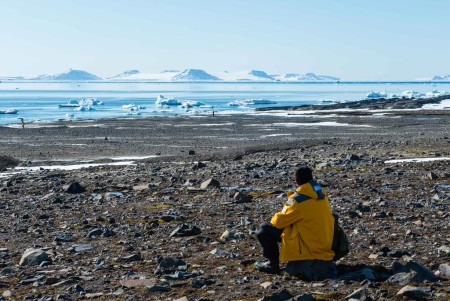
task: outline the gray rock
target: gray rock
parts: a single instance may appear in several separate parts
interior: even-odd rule
[[[7,156],[0,156],[0,170],[2,170],[6,168],[9,168],[14,167],[18,165],[20,161],[11,157]]]
[[[123,257],[117,259],[117,262],[125,263],[137,261],[141,261],[143,260],[140,254],[135,254],[131,255]]]
[[[183,271],[187,270],[188,266],[186,262],[178,258],[174,257],[168,257],[170,258],[165,258],[161,259],[158,266],[155,270],[155,274],[169,274],[174,272],[178,270],[183,270]]]
[[[8,267],[6,267],[1,270],[0,271],[0,276],[2,276],[13,275],[15,272],[12,268]]]
[[[246,203],[251,202],[253,198],[252,196],[247,194],[243,192],[236,192],[233,197],[234,202],[237,203]]]
[[[191,284],[192,287],[195,288],[202,288],[202,287],[211,285],[215,283],[215,282],[216,281],[202,278],[193,278]]]
[[[366,267],[358,271],[345,274],[339,277],[340,280],[353,281],[361,282],[362,281],[366,279],[372,281],[376,281],[378,278],[376,272],[372,269],[368,267]]]
[[[439,178],[435,173],[431,172],[427,174],[427,179],[431,180],[435,180]]]
[[[444,246],[440,246],[438,249],[438,254],[441,255],[449,255],[450,253],[450,247],[443,245]]]
[[[363,301],[367,299],[367,294],[366,289],[367,288],[363,287],[356,290],[350,294],[345,297],[346,300],[348,300],[350,299]]]
[[[361,159],[358,155],[354,154],[349,154],[346,156],[346,160],[355,161],[361,160]]]
[[[313,295],[305,293],[306,294],[299,295],[287,300],[288,301],[312,301],[316,300]]]
[[[73,182],[69,184],[64,186],[63,187],[64,192],[74,194],[79,194],[85,192],[86,190],[80,183],[76,182]]]
[[[170,285],[168,284],[164,285],[160,284],[153,284],[149,286],[147,286],[148,291],[153,292],[166,292],[170,291]]]
[[[450,277],[450,265],[448,264],[440,264],[439,267],[439,275],[446,277]],[[0,273],[1,275],[1,271]]]
[[[90,250],[94,248],[94,246],[90,244],[77,244],[75,245],[74,245],[67,250],[70,252],[74,252],[79,253],[84,252]]]
[[[405,264],[401,264],[400,262],[394,262],[393,267],[392,269],[394,274],[401,273],[408,273],[412,271],[416,272],[417,273],[413,278],[414,282],[419,283],[423,282],[426,280],[430,282],[434,282],[438,281],[438,279],[433,273],[423,266],[413,261],[410,261]]]
[[[431,297],[430,293],[431,289],[430,287],[422,287],[406,286],[404,287],[398,291],[397,295],[400,296],[404,296],[408,298],[410,298],[414,300],[425,300],[429,297]]]
[[[211,178],[201,183],[200,188],[204,189],[207,188],[220,188],[220,182],[213,178]]]
[[[223,234],[221,235],[220,240],[225,241],[235,240],[244,238],[244,234],[239,232],[237,232],[233,230],[227,230],[229,229],[225,230]]]
[[[50,257],[49,256],[46,252],[41,249],[36,249],[30,248],[25,251],[20,260],[19,265],[22,266],[34,265],[38,265],[45,261],[51,261]]]
[[[403,286],[413,282],[419,282],[421,281],[417,281],[417,272],[413,271],[409,272],[403,272],[395,274],[389,277],[387,281],[392,284],[395,285]]]
[[[285,289],[282,290],[282,291],[274,293],[274,294],[268,296],[264,296],[264,297],[259,299],[258,301],[285,301],[290,300],[294,297]]]
[[[163,215],[159,218],[165,222],[178,221],[184,221],[185,219],[184,217],[176,215]]]
[[[103,231],[102,229],[93,229],[95,230],[91,230],[88,234],[87,236],[88,238],[99,237],[101,234],[102,236]]]
[[[181,237],[197,235],[201,234],[201,229],[196,226],[190,226],[186,224],[181,224],[181,225],[171,232],[170,237]]]

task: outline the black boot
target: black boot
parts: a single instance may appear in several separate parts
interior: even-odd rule
[[[271,263],[270,261],[268,262],[257,262],[259,261],[255,262],[255,269],[259,270],[259,271],[271,274],[280,274],[281,271],[280,270],[279,264],[280,263],[276,262]]]

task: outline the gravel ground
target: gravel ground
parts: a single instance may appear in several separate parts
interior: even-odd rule
[[[448,301],[450,286],[450,232],[449,228],[450,178],[450,126],[449,111],[401,111],[383,115],[379,113],[344,113],[325,115],[279,117],[262,115],[217,116],[125,119],[29,124],[24,128],[0,126],[0,153],[4,171],[0,178],[0,300],[72,300],[85,299],[108,300],[285,300],[298,300],[400,300],[411,297]],[[338,262],[339,275],[337,279],[309,283],[285,275],[268,275],[254,269],[254,260],[264,260],[254,234],[259,224],[269,219],[283,204],[283,192],[291,188],[293,171],[302,164],[313,167],[318,180],[328,191],[334,211],[338,213],[352,244],[350,254]],[[150,157],[143,159],[133,159],[134,165],[91,167],[69,171],[49,170],[11,174],[10,164],[26,167],[86,162],[107,163],[122,157]],[[388,159],[432,158],[436,161],[388,163]],[[399,292],[408,285],[419,288],[412,292]],[[23,255],[28,248],[34,249],[32,257]],[[217,179],[218,185],[207,185],[210,179]]]

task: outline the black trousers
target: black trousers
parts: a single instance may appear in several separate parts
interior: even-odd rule
[[[266,223],[261,224],[257,234],[257,237],[263,249],[263,256],[267,258],[273,264],[279,264],[279,248],[278,243],[281,243],[281,235],[284,230],[274,227],[271,223],[266,222]]]

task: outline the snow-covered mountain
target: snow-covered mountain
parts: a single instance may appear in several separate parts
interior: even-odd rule
[[[132,69],[105,79],[108,81],[136,81],[175,82],[209,81],[244,82],[262,82],[285,81],[338,81],[340,78],[326,75],[317,75],[313,73],[307,73],[303,75],[298,73],[289,73],[282,75],[274,75],[260,70],[256,70],[232,72],[227,71],[213,72],[209,72],[199,69],[187,69],[183,71],[175,70],[165,70],[158,73],[147,73]],[[100,77],[82,70],[73,70],[71,69],[67,72],[54,75],[42,75],[33,78],[13,77],[4,77],[4,79],[15,80],[22,80],[26,79],[33,80],[43,80],[50,81],[54,80],[65,81],[102,80]],[[450,75],[442,77],[435,77],[434,80],[450,80]]]
[[[182,72],[178,74],[173,77],[172,78],[173,81],[204,81],[219,80],[221,79],[208,73],[203,70],[197,69],[187,69]]]
[[[430,80],[435,81],[450,81],[450,74],[446,75],[440,76],[435,76]]]
[[[229,71],[216,72],[212,72],[210,73],[224,81],[274,81],[275,79],[271,76],[266,73],[267,72],[256,70],[252,70],[250,71],[228,72]]]
[[[336,81],[340,80],[340,78],[327,75],[317,75],[314,73],[307,73],[303,75],[298,74],[294,73],[289,73],[277,78],[278,80],[283,81]]]
[[[109,79],[119,79],[124,78],[138,74],[140,74],[140,71],[138,70],[132,69],[134,70],[130,70],[124,71],[125,72],[119,74],[112,77],[107,78]]]
[[[69,81],[74,80],[101,80],[102,78],[88,72],[81,70],[75,70],[71,69],[67,72],[54,75],[40,75],[37,77],[31,79],[38,80],[65,80]]]

